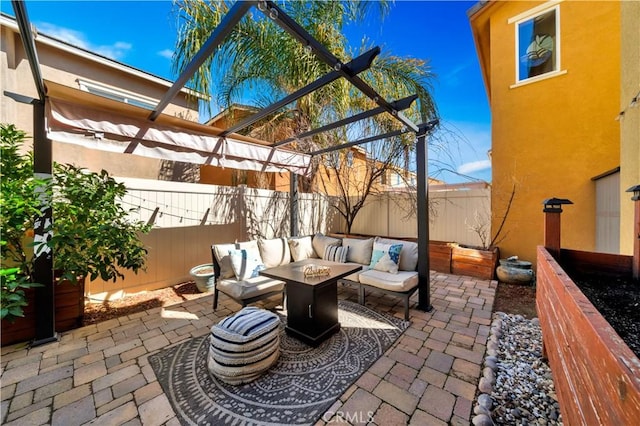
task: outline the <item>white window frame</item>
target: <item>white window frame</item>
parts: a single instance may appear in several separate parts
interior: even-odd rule
[[[509,19],[507,23],[514,24],[514,64],[515,84],[511,85],[510,88],[518,87],[527,84],[566,74],[567,70],[562,70],[561,56],[561,48],[562,44],[560,23],[561,19],[559,3],[563,0],[553,0],[536,7]],[[519,36],[519,25],[553,10],[555,13],[555,31],[556,65],[554,70],[546,73],[524,79],[520,79]]]
[[[110,99],[115,100],[150,110],[154,110],[159,101],[154,99],[120,89],[99,83],[81,79],[77,80],[80,90]]]

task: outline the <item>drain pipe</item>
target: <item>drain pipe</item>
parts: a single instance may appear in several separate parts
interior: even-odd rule
[[[557,198],[553,197],[543,201],[544,208],[543,211],[545,213],[544,218],[544,246],[551,255],[558,261],[560,257],[561,241],[561,220],[560,215],[562,212],[562,204],[574,204],[570,200]]]
[[[640,183],[626,190],[626,192],[632,192],[633,194],[631,200],[633,200],[635,205],[634,224],[634,242],[632,266],[632,274],[634,280],[640,280]]]

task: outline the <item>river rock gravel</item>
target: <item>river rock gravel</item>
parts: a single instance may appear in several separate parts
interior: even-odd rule
[[[550,368],[542,356],[542,340],[540,327],[537,317],[529,320],[520,315],[512,315],[499,312],[494,314],[485,360],[483,374],[479,383],[479,395],[474,411],[473,425],[563,425]]]

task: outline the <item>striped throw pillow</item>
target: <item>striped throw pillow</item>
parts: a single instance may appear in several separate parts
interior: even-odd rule
[[[345,263],[347,258],[348,248],[347,246],[337,246],[327,245],[322,259],[336,262]]]

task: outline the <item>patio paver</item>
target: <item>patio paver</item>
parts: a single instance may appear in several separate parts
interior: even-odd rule
[[[108,424],[179,425],[178,421],[147,360],[148,355],[168,346],[190,338],[207,334],[212,324],[240,309],[239,305],[222,295],[217,313],[212,312],[212,294],[169,307],[158,308],[60,334],[60,341],[34,348],[18,345],[2,348],[0,386],[0,424],[40,424],[67,425]],[[431,299],[434,310],[428,313],[411,308],[411,325],[392,347],[365,372],[320,419],[317,424],[391,424],[469,424],[488,334],[497,282],[432,272]],[[380,294],[367,296],[367,305],[376,310],[403,317],[401,301]],[[339,298],[357,301],[356,288],[339,285]],[[266,301],[264,307],[272,307],[276,301]],[[417,293],[412,300],[412,307],[417,301]]]

